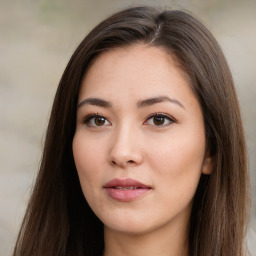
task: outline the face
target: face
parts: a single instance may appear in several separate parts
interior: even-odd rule
[[[159,48],[142,45],[135,45],[125,48],[114,49],[100,55],[94,62],[86,74],[82,82],[78,102],[76,131],[73,141],[73,151],[75,162],[84,196],[92,209],[104,224],[105,228],[118,232],[135,233],[142,233],[151,232],[162,227],[169,228],[186,226],[190,215],[194,195],[202,172],[207,173],[211,167],[211,160],[205,152],[206,144],[203,118],[199,103],[172,57]]]

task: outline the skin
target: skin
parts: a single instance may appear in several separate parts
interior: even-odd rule
[[[139,44],[128,47],[113,49],[100,55],[93,63],[82,81],[78,103],[76,132],[73,141],[73,153],[83,193],[91,208],[104,224],[105,250],[104,255],[188,255],[188,223],[194,196],[201,174],[210,174],[212,167],[212,161],[206,150],[205,131],[202,112],[198,102],[183,74],[176,64],[175,59],[160,48]],[[115,200],[108,195],[103,187],[106,183],[115,178],[132,178],[152,187],[147,194],[129,202],[122,202]],[[144,99],[154,98],[160,96],[169,97],[172,101],[164,99],[159,102],[141,103]],[[93,102],[88,102],[87,98],[99,98],[111,103],[109,107]],[[88,119],[91,114],[100,114],[103,119],[92,116]],[[165,114],[157,118],[152,116],[157,113]]]

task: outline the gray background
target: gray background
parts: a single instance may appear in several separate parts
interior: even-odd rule
[[[11,255],[17,234],[30,192],[38,169],[46,127],[55,91],[62,73],[72,53],[78,44],[90,29],[100,21],[112,13],[125,7],[144,4],[162,7],[184,9],[190,11],[198,16],[214,34],[222,47],[232,70],[241,105],[249,152],[253,207],[248,238],[248,243],[252,255],[256,255],[256,226],[255,222],[256,166],[256,106],[255,102],[256,90],[256,0],[197,0],[165,1],[77,0],[70,1],[64,0],[19,0],[0,0],[0,256]]]

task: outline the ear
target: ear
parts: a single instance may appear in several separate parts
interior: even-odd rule
[[[207,152],[204,159],[202,167],[202,174],[208,175],[212,174],[213,170],[214,163],[214,159],[213,159],[214,157],[210,155],[210,152]]]

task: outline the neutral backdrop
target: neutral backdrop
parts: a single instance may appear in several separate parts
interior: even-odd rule
[[[186,10],[193,13],[203,21],[216,37],[223,49],[232,70],[241,105],[250,159],[250,166],[253,206],[251,221],[248,236],[248,243],[252,255],[256,255],[255,209],[256,179],[256,83],[256,0],[204,0],[152,1],[98,0],[75,0],[71,1],[63,0],[0,0],[0,256],[11,255],[27,202],[39,165],[45,132],[55,91],[65,66],[76,47],[85,35],[100,21],[112,13],[125,7],[146,4],[166,8]]]

